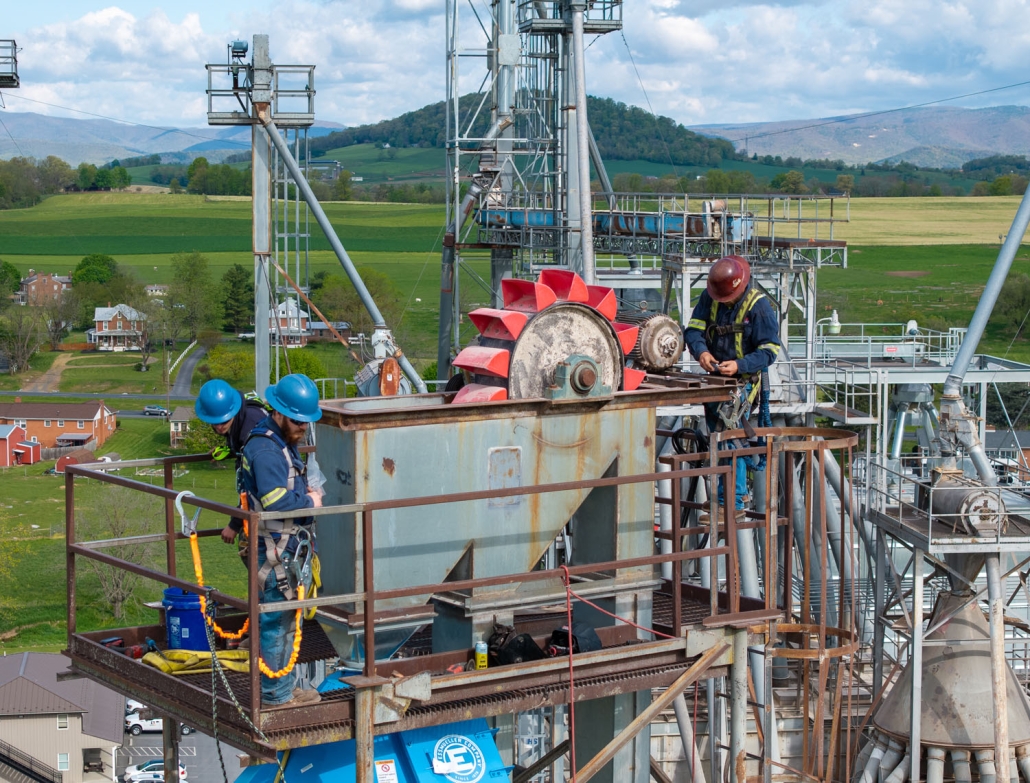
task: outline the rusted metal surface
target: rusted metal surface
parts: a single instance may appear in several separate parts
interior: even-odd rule
[[[646,550],[638,555],[616,550],[614,557],[569,568],[574,582],[608,572],[652,575],[657,564],[710,556],[729,577],[723,594],[686,586],[654,597],[654,626],[687,637],[665,642],[636,642],[631,628],[606,629],[605,649],[576,656],[576,701],[670,686],[690,668],[694,655],[719,643],[723,627],[752,628],[785,617],[775,603],[777,574],[784,574],[789,585],[792,543],[778,550],[774,528],[783,523],[772,504],[766,514],[751,513],[743,524],[729,514],[700,528],[714,539],[725,534],[727,544],[693,552],[680,551],[687,528],[680,528],[671,555],[653,555],[652,504],[655,480],[700,477],[713,481],[732,470],[716,463],[727,456],[716,440],[715,452],[672,459],[673,472],[654,473],[649,466],[633,475],[610,475],[549,482],[522,459],[518,468],[521,482],[479,482],[491,488],[407,498],[387,491],[365,502],[313,510],[316,516],[355,515],[355,541],[372,544],[361,550],[362,580],[342,595],[353,605],[334,608],[374,643],[380,619],[395,620],[387,601],[445,593],[456,597],[494,586],[557,583],[558,572],[530,571],[535,561],[486,577],[398,585],[380,571],[380,556],[392,547],[409,545],[405,538],[391,538],[385,519],[393,509],[413,509],[417,521],[420,508],[467,502],[539,504],[547,493],[577,492],[583,496],[599,488],[619,488],[620,494],[637,485],[647,505]],[[468,659],[468,649],[433,655],[420,655],[377,667],[380,674],[434,672],[432,698],[412,705],[399,721],[370,728],[376,735],[472,717],[506,714],[569,701],[567,660],[552,660],[459,674],[443,674],[447,665]],[[106,554],[102,546],[76,542],[73,511],[75,476],[87,476],[173,500],[176,492],[74,466],[66,479],[69,585],[69,652],[76,669],[207,733],[212,733],[210,679],[204,676],[177,679],[146,668],[100,646],[92,635],[75,633],[75,558],[86,556],[121,567],[130,566]],[[260,677],[255,666],[249,674],[228,673],[230,687],[269,740],[263,744],[238,713],[220,683],[215,694],[219,735],[253,755],[268,759],[276,749],[354,738],[358,725],[353,691],[325,694],[321,703],[295,709],[260,710]],[[801,623],[780,626],[780,633],[805,639],[800,650],[777,650],[812,667],[812,683],[828,681],[829,668],[853,652],[857,644],[851,629],[828,626],[824,617],[812,622],[806,605]],[[757,431],[769,442],[738,453],[765,453],[770,463],[782,456],[803,462],[831,449],[850,450],[858,437],[838,430],[775,428]],[[753,529],[766,540],[766,599],[742,598],[735,572],[736,530]],[[480,416],[528,427],[527,417],[552,417],[590,409],[578,403],[567,407],[523,400],[495,413],[492,406],[480,406]],[[255,548],[250,547],[250,589],[245,599],[224,596],[220,602],[246,611],[255,624],[260,611]],[[400,415],[412,426],[429,410],[431,421],[464,427],[468,416],[418,403]],[[632,412],[645,399],[685,393],[682,388],[617,395],[602,408]],[[384,430],[383,411],[374,407],[346,413],[347,427]],[[323,635],[305,631],[301,660],[314,660],[329,655]],[[243,516],[255,527],[263,516],[197,498],[185,502],[225,515]],[[403,479],[403,464],[392,458],[390,474],[385,461],[365,460],[365,470],[383,469],[391,480]],[[126,639],[160,638],[164,631],[159,627],[125,630]],[[188,581],[161,572],[147,572],[150,578],[196,590]],[[640,448],[653,451],[654,433],[641,430]],[[598,589],[614,594],[620,584],[640,585],[629,577]],[[808,519],[809,530],[825,528],[825,516]],[[697,507],[676,495],[674,508]],[[165,540],[171,543],[181,535],[166,529]],[[252,655],[260,654],[258,636],[253,635]],[[331,591],[319,600],[332,603],[337,596]],[[806,747],[814,751],[819,740],[806,739]],[[791,485],[782,488],[789,509]],[[374,612],[361,607],[367,599],[375,603]],[[374,677],[377,668],[370,662],[365,673]],[[806,767],[805,774],[818,777],[818,769]],[[716,466],[698,464],[698,460],[715,460]],[[228,628],[242,617],[226,618]],[[168,466],[174,459],[150,463]],[[220,527],[200,533],[216,535]]]

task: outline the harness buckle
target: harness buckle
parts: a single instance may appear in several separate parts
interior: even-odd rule
[[[191,497],[195,497],[194,493],[185,489],[177,495],[175,499],[175,506],[180,516],[182,535],[188,537],[192,535],[196,532],[197,522],[202,509],[198,506],[191,520],[187,515],[182,504],[182,499],[187,496]]]

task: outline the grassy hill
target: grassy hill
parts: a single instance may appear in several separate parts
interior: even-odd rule
[[[739,157],[731,144],[722,139],[713,138],[692,132],[668,117],[655,117],[642,109],[605,98],[587,96],[588,112],[600,152],[604,159],[638,159],[656,162],[670,160],[677,165],[715,165],[721,160]],[[394,148],[443,148],[446,140],[444,102],[440,101],[382,122],[347,129],[310,141],[312,155],[323,154],[335,149],[369,143],[381,147],[385,143]],[[469,116],[482,99],[478,93],[461,96],[459,104],[462,116]],[[474,136],[483,136],[489,127],[489,111],[481,111],[469,132]]]

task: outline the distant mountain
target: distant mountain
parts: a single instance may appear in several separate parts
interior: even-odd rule
[[[169,155],[169,161],[184,161],[202,155],[215,162],[230,154],[251,149],[251,131],[249,126],[218,126],[194,128],[156,127],[121,123],[99,119],[78,119],[47,116],[33,113],[5,112],[2,117],[10,135],[0,134],[0,160],[17,156],[43,158],[53,154],[75,167],[82,162],[101,164],[117,159],[157,153]],[[319,123],[308,131],[312,139],[339,130],[344,126],[334,123]]]
[[[981,109],[938,107],[911,109],[876,115],[764,123],[691,126],[696,132],[732,140],[738,150],[752,154],[811,159],[842,160],[850,164],[906,161],[922,167],[958,168],[968,160],[1000,154],[1030,155],[1030,106],[1001,106]]]
[[[588,114],[601,156],[606,160],[638,160],[677,165],[717,165],[720,160],[738,158],[730,143],[690,131],[667,117],[654,117],[644,110],[606,98],[588,97]],[[349,128],[312,141],[310,146],[314,154],[361,143],[388,144],[394,147],[422,147],[443,148],[445,141],[445,103],[437,102],[392,119],[373,124]],[[488,128],[489,112],[481,112],[470,133],[474,136],[485,134]],[[463,112],[476,106],[482,97],[478,93],[460,97],[460,105]]]

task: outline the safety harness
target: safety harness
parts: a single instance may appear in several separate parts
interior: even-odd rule
[[[258,572],[258,584],[264,584],[269,573],[274,571],[277,587],[287,600],[294,600],[297,584],[310,584],[313,549],[310,531],[304,526],[298,524],[292,519],[281,520],[261,520],[257,533],[264,538],[266,560]],[[307,471],[305,465],[299,470],[286,443],[274,433],[268,430],[250,432],[247,443],[254,437],[265,437],[271,440],[280,448],[289,468],[286,486],[276,488],[259,499],[254,493],[247,492],[248,507],[252,510],[262,512],[264,508],[280,499],[295,488],[296,479]],[[297,536],[301,541],[292,556],[287,551],[291,536]]]
[[[758,427],[771,427],[769,404],[768,376],[766,371],[759,371],[742,377],[745,382],[744,391],[719,407],[718,413],[719,423],[722,429],[743,429],[748,439],[755,440],[756,434],[746,415],[758,404],[759,412],[757,423]],[[708,344],[713,345],[718,337],[734,334],[734,353],[737,360],[745,356],[743,343],[746,319],[756,305],[766,295],[756,288],[749,288],[740,302],[731,323],[717,325],[719,303],[713,299],[707,322],[691,321],[690,326],[703,330]],[[743,457],[743,461],[753,470],[763,470],[765,461],[764,454],[756,457]],[[776,357],[780,347],[774,343],[763,343],[756,348],[770,350]],[[757,442],[764,443],[764,437]]]

